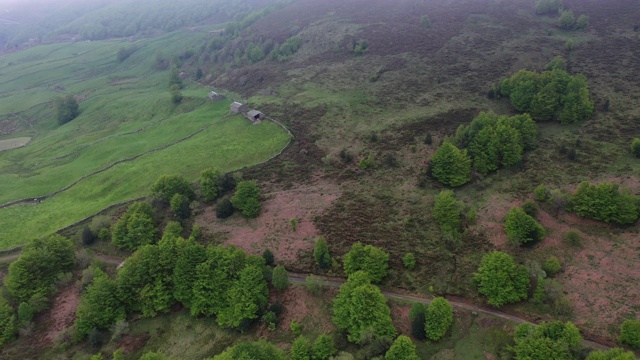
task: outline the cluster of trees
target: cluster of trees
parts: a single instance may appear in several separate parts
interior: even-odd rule
[[[96,271],[92,282],[83,293],[76,317],[76,337],[81,340],[93,329],[106,329],[129,313],[138,313],[147,318],[162,312],[166,312],[178,301],[190,310],[192,315],[217,316],[218,325],[228,328],[244,329],[258,316],[268,301],[268,286],[264,276],[264,261],[262,257],[251,256],[233,247],[211,246],[205,247],[197,243],[193,237],[186,240],[178,236],[182,231],[179,223],[168,223],[163,236],[157,245],[143,245],[128,258],[113,280],[100,271]]]
[[[175,63],[169,74],[169,92],[171,97],[171,101],[175,104],[182,102],[183,96],[181,90],[183,87],[183,82],[180,76],[180,73]]]
[[[270,54],[271,58],[274,60],[282,62],[289,60],[299,49],[301,45],[301,39],[297,36],[293,36],[285,41],[280,45],[276,45]]]
[[[315,342],[311,343],[305,336],[301,335],[292,343],[289,360],[327,360],[336,353],[333,339],[330,335],[322,334],[316,338]]]
[[[138,46],[134,45],[130,45],[128,46],[124,46],[120,48],[117,52],[116,57],[118,61],[119,62],[123,62],[139,49]]]
[[[79,105],[76,99],[73,95],[64,95],[56,98],[54,102],[56,111],[56,118],[59,125],[63,125],[76,118],[79,114]]]
[[[25,326],[30,322],[34,315],[46,309],[50,297],[56,290],[55,285],[61,275],[72,270],[75,263],[75,254],[72,242],[65,238],[57,235],[53,235],[46,238],[35,240],[25,246],[17,260],[11,263],[7,275],[4,280],[11,302],[17,305],[18,309],[17,315],[14,309],[5,298],[0,297],[0,346],[13,339],[17,333],[19,327]]]
[[[597,185],[586,182],[582,182],[577,189],[571,198],[571,207],[574,212],[581,216],[597,220],[608,222],[613,222],[624,225],[633,223],[637,220],[639,213],[640,199],[624,189],[620,189],[619,185],[607,182]]]
[[[535,124],[529,115],[525,114],[508,117],[482,112],[467,126],[461,126],[457,129],[455,138],[445,141],[436,151],[430,161],[429,170],[432,176],[442,183],[448,186],[460,186],[471,180],[472,169],[480,175],[486,175],[502,166],[509,167],[521,163],[525,151],[535,148],[537,133]]]
[[[558,19],[558,26],[563,29],[568,30],[582,30],[588,28],[590,20],[589,16],[583,14],[579,16],[576,21],[575,15],[572,10],[564,10],[560,12],[560,16]]]
[[[530,114],[533,119],[542,121],[549,120],[558,120],[563,124],[574,123],[587,118],[593,113],[594,103],[590,98],[590,94],[585,77],[580,74],[573,76],[560,67],[556,67],[538,74],[536,71],[521,70],[509,78],[502,80],[500,87],[500,95],[509,97],[511,104],[519,111]]]
[[[574,352],[583,339],[577,327],[570,322],[563,323],[559,321],[555,321],[547,323],[543,323],[537,327],[527,323],[519,325],[516,329],[514,338],[515,344],[513,348],[516,359],[570,359],[574,358]]]
[[[417,339],[428,339],[433,341],[437,341],[444,337],[453,323],[453,307],[447,300],[441,297],[437,297],[427,306],[421,303],[414,303],[410,311],[409,316],[411,321],[412,329],[412,335]]]

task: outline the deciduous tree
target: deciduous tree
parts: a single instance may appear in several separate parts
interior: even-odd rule
[[[441,297],[436,297],[426,309],[425,316],[425,329],[427,338],[434,341],[440,340],[447,332],[453,323],[453,309],[450,303],[445,299]]]
[[[523,209],[519,207],[513,207],[507,214],[505,218],[505,231],[510,241],[515,245],[521,245],[542,240],[545,233],[544,228],[531,216],[525,213]]]
[[[497,307],[516,302],[526,298],[530,281],[526,268],[516,264],[511,256],[503,252],[495,251],[483,256],[480,267],[474,275],[474,281],[480,294],[485,295],[488,299],[488,303]]]
[[[418,360],[420,359],[417,355],[415,345],[408,336],[400,335],[394,342],[391,347],[387,352],[385,356],[385,360]]]
[[[359,241],[358,243],[353,244],[351,249],[348,253],[344,255],[344,269],[346,274],[350,275],[361,270],[367,273],[372,282],[379,282],[387,275],[389,255],[381,249],[371,245],[363,245]]]
[[[470,181],[471,161],[467,154],[467,150],[460,150],[450,142],[446,142],[438,148],[432,158],[430,163],[432,176],[443,184],[449,186],[460,186]]]
[[[363,271],[359,271],[350,275],[346,283],[342,285],[337,296],[334,301],[333,308],[333,321],[338,328],[346,331],[348,340],[355,343],[361,342],[364,334],[370,332],[373,336],[378,337],[386,336],[391,337],[395,336],[396,332],[391,320],[390,311],[385,299],[378,288],[370,283],[369,275]]]
[[[236,191],[231,199],[231,202],[235,208],[240,209],[244,217],[254,218],[258,216],[260,212],[260,205],[259,201],[260,191],[255,181],[240,181],[236,187]]]

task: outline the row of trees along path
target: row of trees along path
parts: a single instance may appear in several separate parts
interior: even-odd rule
[[[507,313],[492,308],[475,305],[459,300],[447,299],[453,306],[459,309],[485,314],[516,323],[528,323],[536,326],[536,323],[520,315]],[[395,289],[391,290],[382,291],[382,294],[389,299],[413,302],[417,302],[425,304],[430,304],[433,299],[421,296],[402,293],[398,290]],[[607,350],[611,348],[610,344],[605,344],[602,340],[593,338],[587,334],[582,334],[586,336],[583,344],[588,347],[600,350]],[[334,278],[318,276],[317,280],[320,285],[327,287],[339,288],[346,281],[341,278]],[[291,283],[302,285],[306,283],[306,277],[312,274],[294,273],[289,273],[288,278]],[[100,254],[96,254],[96,258],[109,264],[118,265],[122,263],[125,259]],[[5,257],[0,257],[0,262],[4,262],[16,259],[20,253],[9,255]]]

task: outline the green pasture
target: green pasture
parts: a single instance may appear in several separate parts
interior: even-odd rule
[[[179,32],[133,43],[111,41],[70,43],[41,46],[0,58],[0,119],[20,119],[22,134],[37,135],[27,147],[0,152],[0,203],[50,194],[71,184],[83,177],[120,161],[163,148],[86,178],[70,189],[37,205],[21,205],[0,210],[3,226],[0,232],[0,248],[12,247],[55,231],[115,203],[146,195],[150,185],[162,174],[182,174],[194,181],[205,167],[213,166],[229,171],[267,160],[286,145],[288,137],[279,127],[268,122],[255,127],[242,118],[226,116],[230,100],[211,102],[206,100],[208,89],[185,81],[184,100],[178,105],[171,103],[167,88],[169,72],[155,69],[156,56],[165,58],[203,44],[206,34]],[[79,117],[61,126],[56,123],[52,99],[66,93],[81,96]],[[115,55],[122,46],[135,46],[139,49],[123,62],[118,62]],[[183,142],[179,141],[205,128],[205,130]]]

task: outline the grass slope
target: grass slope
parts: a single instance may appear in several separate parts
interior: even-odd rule
[[[109,205],[144,195],[158,176],[171,173],[182,174],[193,181],[205,167],[213,166],[229,171],[264,161],[282,149],[289,138],[278,126],[268,122],[254,127],[241,117],[225,118],[230,100],[211,102],[205,100],[208,89],[195,84],[188,84],[184,90],[185,98],[179,106],[171,104],[167,90],[168,72],[154,70],[155,54],[171,54],[186,50],[202,42],[205,34],[183,32],[138,42],[139,50],[122,63],[117,62],[115,54],[120,47],[129,45],[113,41],[48,45],[0,58],[0,68],[6,79],[0,85],[0,119],[10,120],[18,118],[25,122],[22,133],[34,135],[32,128],[39,133],[27,147],[0,153],[0,203],[49,194],[65,187],[88,175],[126,159],[130,159],[158,148],[162,149],[116,165],[103,172],[84,178],[73,187],[38,205],[21,205],[0,210],[4,225],[0,235],[0,248],[11,247],[54,231],[94,213]],[[80,97],[81,116],[62,126],[58,126],[53,118],[54,109],[50,101],[61,93],[70,93]],[[206,127],[206,129],[185,141],[176,143]]]

